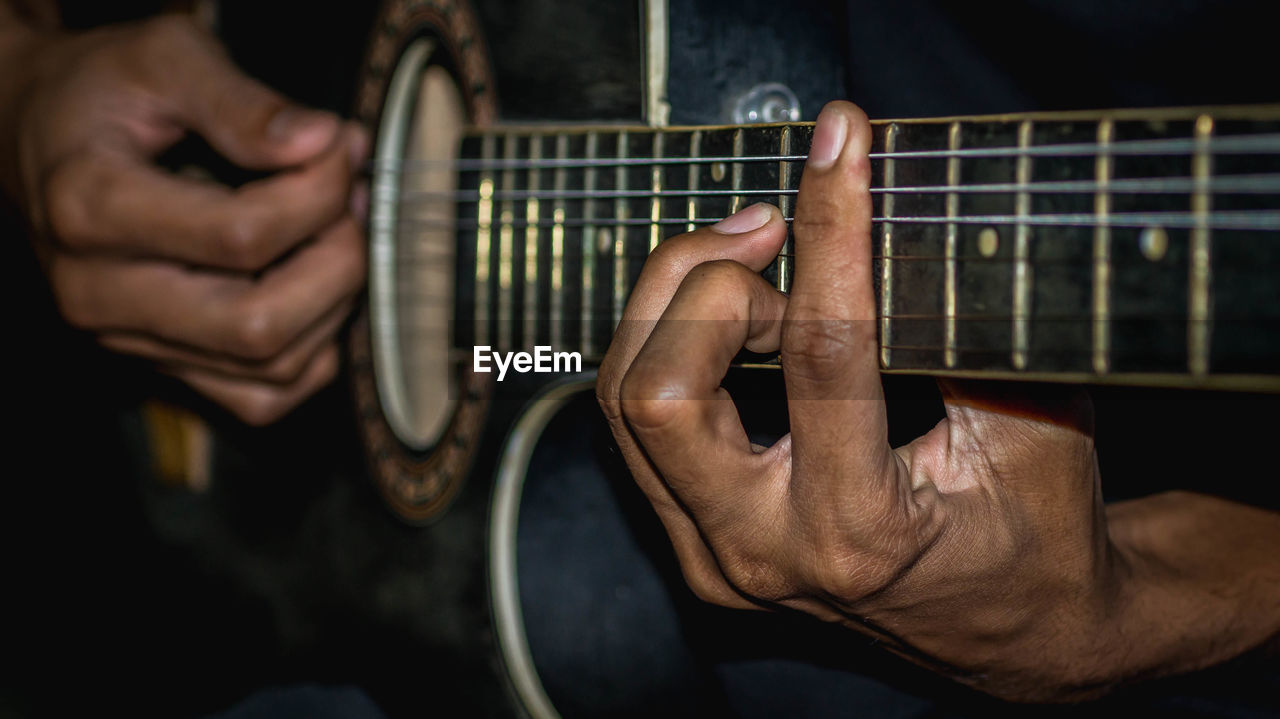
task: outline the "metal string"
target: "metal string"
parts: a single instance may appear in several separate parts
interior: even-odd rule
[[[1046,181],[1024,183],[1000,183],[879,187],[870,188],[871,194],[1012,193],[1016,192],[1091,194],[1104,191],[1114,194],[1188,194],[1195,192],[1250,194],[1272,194],[1280,191],[1280,174],[1261,174],[1220,175],[1204,180],[1188,177],[1150,178],[1118,178],[1103,184],[1093,180]],[[798,188],[750,189],[697,189],[553,190],[496,190],[487,196],[474,189],[450,191],[405,191],[400,194],[401,207],[433,202],[465,204],[476,203],[482,200],[587,200],[762,196],[793,196],[798,194]]]
[[[1026,215],[1007,214],[948,216],[879,216],[871,218],[873,223],[910,224],[948,224],[1025,225],[1055,227],[1113,227],[1144,228],[1154,226],[1165,228],[1206,228],[1212,230],[1280,230],[1280,210],[1242,210],[1238,211],[1213,211],[1202,214],[1185,211],[1113,213],[1100,217],[1092,213],[1057,213]],[[420,229],[451,229],[464,230],[512,228],[595,227],[599,228],[665,226],[712,224],[723,219],[702,217],[688,218],[567,218],[563,220],[514,218],[510,221],[496,220],[486,224],[475,220],[438,220],[397,217],[397,224]],[[794,217],[783,217],[787,223],[793,222]]]
[[[1280,154],[1280,133],[1248,135],[1215,136],[1208,139],[1186,138],[1169,138],[1116,141],[1108,144],[1090,143],[1064,143],[1043,145],[880,152],[868,153],[871,159],[1004,158],[1047,156],[1054,157],[1089,156],[1100,154],[1116,156],[1167,156],[1203,154]],[[630,157],[510,159],[502,158],[467,158],[455,160],[404,160],[388,163],[369,162],[366,166],[368,173],[376,175],[439,171],[460,171],[643,166],[677,164],[800,162],[807,160],[807,154],[774,155],[679,157]]]

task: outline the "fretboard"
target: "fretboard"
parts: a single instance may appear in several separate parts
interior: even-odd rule
[[[1280,383],[1280,107],[1041,114],[875,122],[872,152],[873,240],[882,371],[1278,390]],[[602,356],[648,253],[668,237],[710,224],[753,202],[773,202],[790,221],[813,126],[809,123],[728,127],[496,127],[468,134],[459,161],[456,346],[580,351],[588,360]],[[785,293],[794,281],[794,237],[764,275]]]

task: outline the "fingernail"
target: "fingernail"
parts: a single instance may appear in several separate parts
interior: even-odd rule
[[[281,141],[287,141],[302,133],[319,131],[323,125],[332,122],[332,116],[325,112],[288,105],[278,111],[270,121],[266,130],[269,137],[274,140]]]
[[[848,122],[840,112],[831,110],[825,110],[818,116],[808,158],[807,166],[817,169],[824,169],[833,165],[840,154],[845,143],[848,132]]]
[[[759,228],[768,222],[771,216],[770,206],[766,203],[756,203],[730,216],[711,226],[712,230],[722,234],[738,234],[748,232]]]

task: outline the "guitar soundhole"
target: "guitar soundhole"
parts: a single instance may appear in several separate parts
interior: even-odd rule
[[[392,76],[378,136],[372,180],[369,229],[370,269],[369,294],[373,341],[374,376],[384,413],[394,435],[408,447],[419,452],[435,446],[453,412],[458,390],[450,369],[451,326],[454,292],[455,204],[449,199],[457,187],[452,162],[465,120],[461,96],[447,70],[429,64],[435,42],[423,36],[409,44]]]
[[[370,184],[368,302],[351,330],[351,368],[364,443],[376,483],[390,508],[405,521],[420,523],[436,519],[456,495],[471,466],[486,413],[492,379],[473,373],[454,351],[455,281],[457,240],[454,162],[462,133],[468,124],[487,124],[495,114],[492,99],[483,88],[491,86],[487,55],[469,7],[457,0],[393,0],[385,5],[366,62],[356,112],[375,135]]]

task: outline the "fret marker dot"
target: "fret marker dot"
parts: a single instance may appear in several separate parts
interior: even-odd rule
[[[610,230],[606,228],[599,230],[597,234],[597,253],[604,254],[610,250],[613,244]]]
[[[1138,239],[1139,247],[1144,257],[1153,262],[1159,261],[1164,258],[1168,248],[1168,237],[1166,231],[1160,227],[1148,227],[1141,232]]]
[[[999,235],[997,230],[993,227],[986,227],[979,232],[978,239],[978,249],[981,255],[986,258],[993,257],[999,249]]]
[[[725,179],[727,172],[727,165],[723,162],[716,162],[711,164],[711,176],[714,182],[720,182]]]

